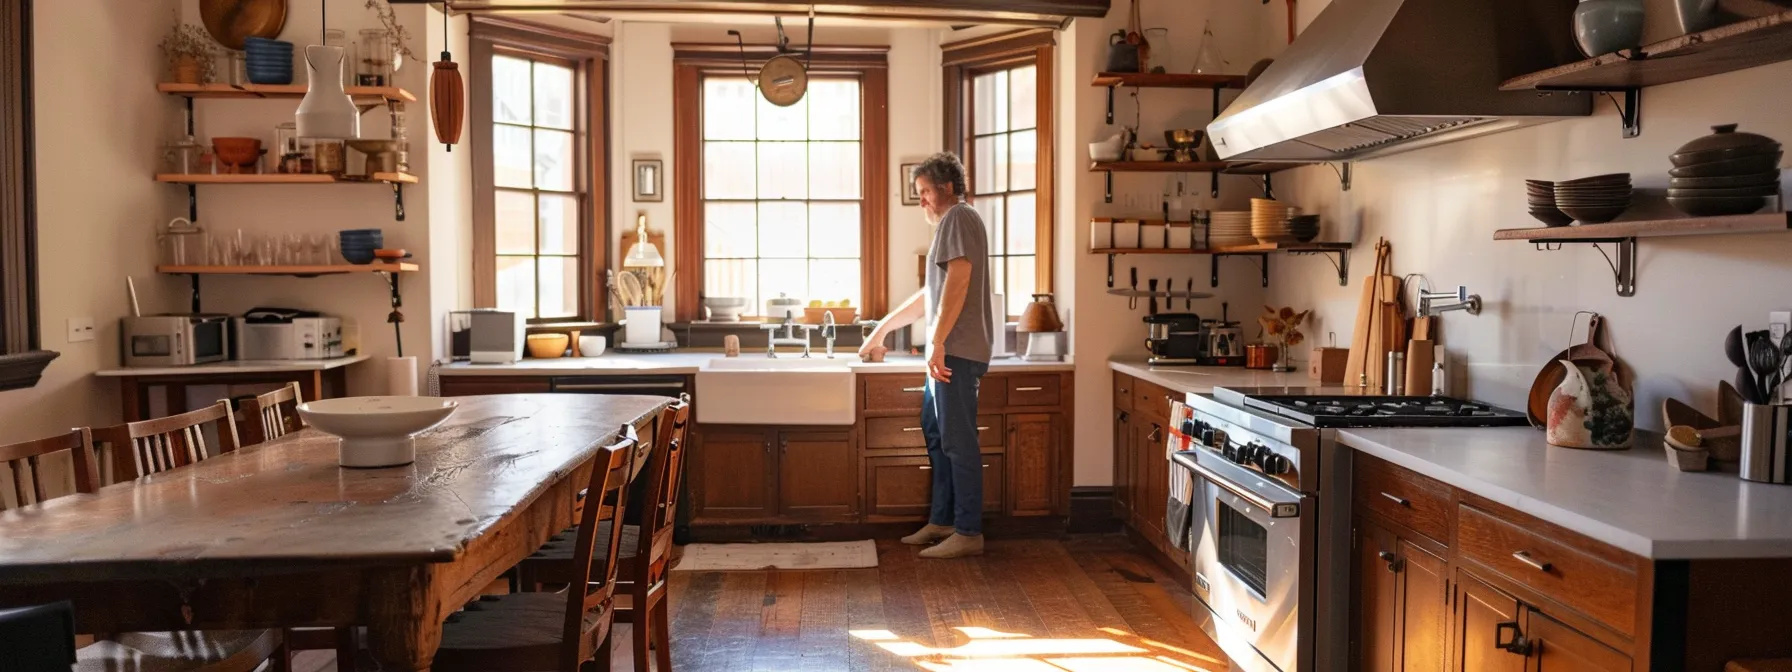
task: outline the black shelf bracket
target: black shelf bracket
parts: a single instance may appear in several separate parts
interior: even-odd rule
[[[1341,187],[1341,191],[1347,192],[1351,190],[1352,186],[1353,170],[1353,162],[1342,162],[1341,168],[1338,169],[1338,173]]]
[[[191,312],[195,314],[203,313],[202,308],[200,288],[200,275],[195,273],[193,274],[188,274],[190,290],[190,302]]]
[[[1113,203],[1113,175],[1112,171],[1104,171],[1104,203]]]
[[[1591,244],[1604,258],[1613,275],[1616,294],[1621,297],[1634,297],[1637,289],[1637,239],[1633,237],[1612,239],[1567,239],[1535,240],[1531,241],[1537,251],[1558,251],[1563,249],[1566,244]],[[1616,259],[1606,252],[1601,244],[1613,244],[1616,248],[1617,255]]]
[[[1114,95],[1117,85],[1107,86],[1106,99],[1106,124],[1111,125],[1114,123]]]
[[[1220,258],[1227,256],[1238,256],[1255,257],[1258,261],[1261,273],[1261,283],[1266,289],[1269,285],[1269,253],[1245,253],[1243,254],[1212,254],[1211,262],[1210,286],[1217,289],[1220,285]]]
[[[1211,197],[1217,199],[1220,194],[1220,175],[1221,171],[1215,171],[1210,173],[1210,185]]]
[[[403,195],[402,182],[391,182],[394,196],[394,204],[395,220],[401,222],[406,221],[406,216]]]
[[[1107,261],[1107,268],[1106,285],[1108,289],[1113,289],[1115,281],[1114,277],[1115,259],[1115,255],[1110,253],[1106,255]]]
[[[196,132],[194,113],[194,98],[190,97],[184,97],[185,113],[185,128],[187,136],[194,136]],[[193,184],[187,184],[188,213],[187,218],[191,223],[198,223],[197,204],[197,187]],[[195,308],[194,312],[198,312],[197,307],[197,289],[195,289]]]
[[[1272,174],[1266,173],[1262,175],[1263,187],[1263,198],[1273,200],[1274,198],[1273,185],[1271,175]]]
[[[1614,105],[1618,106],[1620,117],[1623,138],[1630,139],[1640,136],[1641,130],[1640,118],[1641,114],[1641,88],[1628,88],[1623,90],[1624,101],[1621,105],[1617,100],[1613,99]],[[1610,97],[1609,91],[1606,95]]]
[[[393,325],[396,350],[398,358],[404,356],[402,343],[401,324],[405,321],[401,310],[402,306],[402,298],[399,287],[399,274],[395,272],[387,272],[383,271],[379,273],[388,282],[390,293],[390,304],[392,309],[388,316],[387,321]]]
[[[1349,251],[1342,249],[1336,250],[1318,250],[1290,251],[1289,254],[1297,256],[1304,256],[1315,255],[1325,257],[1334,267],[1337,271],[1340,286],[1348,287],[1349,261]]]

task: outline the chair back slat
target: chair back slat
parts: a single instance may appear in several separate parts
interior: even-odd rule
[[[690,398],[681,395],[680,399],[667,407],[658,418],[653,452],[648,467],[652,470],[649,490],[651,511],[643,512],[641,519],[644,527],[637,556],[648,563],[647,579],[651,583],[660,582],[669,566],[679,489],[682,481],[684,451],[690,418]]]
[[[243,400],[242,407],[244,418],[243,436],[245,445],[254,445],[275,439],[302,428],[302,421],[295,409],[303,400],[298,383],[292,382],[277,390]]]
[[[43,502],[51,498],[42,476],[41,457],[65,451],[69,453],[74,474],[76,492],[91,493],[98,487],[98,478],[93,462],[94,456],[90,431],[86,428],[77,428],[65,434],[47,438],[0,446],[0,462],[6,465],[9,475],[14,505],[21,507]],[[0,510],[6,510],[8,506],[4,495],[0,495]]]
[[[614,619],[613,600],[620,565],[619,559],[633,455],[639,440],[633,426],[624,424],[617,442],[600,450],[595,459],[588,485],[588,499],[595,501],[586,505],[581,512],[574,558],[571,587],[567,591],[568,601],[563,642],[565,646],[561,669],[579,669],[580,647],[586,614],[599,614],[600,619]],[[599,544],[604,544],[608,550],[602,567],[594,573],[592,564]],[[610,523],[607,536],[599,538],[598,533],[602,522]]]
[[[111,449],[114,473],[105,485],[122,480],[129,480],[156,473],[234,451],[238,446],[237,430],[228,401],[221,401],[211,406],[162,418],[133,422],[92,431],[93,441]],[[218,449],[214,452],[208,444],[205,433],[205,425],[215,425]],[[120,447],[127,450],[129,454],[119,454]],[[129,474],[117,473],[128,468]]]

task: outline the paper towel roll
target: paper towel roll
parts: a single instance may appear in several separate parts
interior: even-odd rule
[[[417,372],[418,360],[416,356],[388,357],[386,370],[387,378],[387,394],[394,396],[417,396],[418,392],[417,382],[418,376]]]

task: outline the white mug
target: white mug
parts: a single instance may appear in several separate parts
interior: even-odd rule
[[[606,337],[598,335],[583,335],[579,337],[579,349],[582,357],[596,357],[603,354],[607,345],[607,341]]]

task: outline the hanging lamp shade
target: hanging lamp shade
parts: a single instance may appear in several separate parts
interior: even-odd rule
[[[665,267],[665,261],[658,248],[650,241],[646,228],[646,214],[642,212],[637,214],[637,221],[636,242],[627,250],[623,262],[624,267],[638,268],[645,267]]]
[[[305,48],[305,58],[308,70],[308,88],[295,114],[296,133],[301,137],[327,139],[359,139],[359,111],[343,87],[342,77],[344,52],[341,47],[312,45]]]
[[[451,53],[443,51],[441,60],[434,63],[431,82],[431,112],[437,138],[442,143],[451,147],[460,141],[465,110],[465,90],[458,64],[451,60]]]

